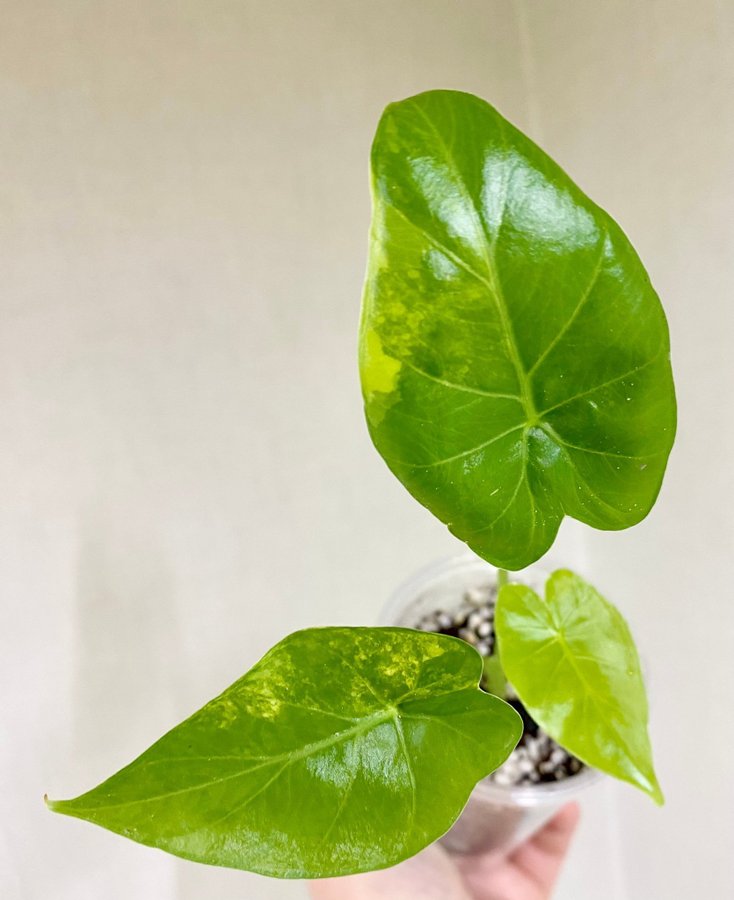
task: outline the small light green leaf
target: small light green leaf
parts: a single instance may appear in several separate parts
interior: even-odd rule
[[[648,707],[638,656],[629,628],[620,613],[590,585],[569,570],[558,570],[547,581],[545,601],[525,585],[511,584],[501,588],[497,604],[495,622],[501,659],[506,675],[533,718],[559,743],[589,765],[638,786],[661,805],[663,797],[654,772],[651,748],[647,731]]]
[[[478,554],[501,568],[520,569],[532,563],[550,547],[565,514],[600,529],[622,529],[638,523],[657,498],[675,432],[676,414],[666,318],[641,262],[621,229],[542,151],[482,99],[455,91],[431,91],[388,106],[378,126],[371,157],[373,214],[360,337],[360,369],[368,426],[376,447],[406,488]]]
[[[195,861],[250,870],[277,877],[306,878],[340,875],[390,866],[414,854],[445,832],[457,817],[475,783],[504,762],[521,736],[521,720],[509,705],[477,689],[483,663],[477,651],[457,639],[399,628],[323,628],[297,632],[284,639],[242,678],[101,785],[74,800],[48,802],[52,810],[88,820],[137,841]]]

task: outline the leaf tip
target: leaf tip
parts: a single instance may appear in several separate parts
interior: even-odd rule
[[[665,805],[665,797],[656,776],[654,771],[651,767],[644,775],[640,771],[636,779],[632,783],[650,797],[657,806],[661,807]]]
[[[43,799],[47,809],[53,812],[62,813],[67,812],[64,808],[66,801],[60,800],[54,800],[50,798],[47,793],[44,793]]]
[[[648,793],[657,806],[661,807],[665,805],[665,797],[657,780],[655,780],[648,791]]]

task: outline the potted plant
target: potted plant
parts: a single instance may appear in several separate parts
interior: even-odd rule
[[[383,611],[381,624],[418,628],[457,637],[472,644],[484,659],[484,671],[479,686],[505,700],[517,710],[523,721],[523,735],[505,763],[476,786],[458,820],[441,839],[442,846],[451,852],[463,854],[507,853],[535,832],[563,806],[600,780],[600,771],[585,764],[553,739],[533,718],[508,681],[499,661],[496,614],[496,603],[499,591],[497,570],[473,554],[463,554],[426,566],[401,585]],[[516,576],[527,587],[542,595],[551,571],[544,566],[530,566]]]
[[[662,803],[651,759],[645,692],[634,642],[620,613],[579,576],[562,569],[550,575],[543,591],[526,575],[511,583],[508,571],[524,570],[548,551],[565,514],[600,529],[622,529],[640,522],[656,500],[675,432],[675,405],[665,316],[639,259],[617,224],[586,197],[554,162],[487,103],[464,92],[432,91],[389,106],[380,121],[372,151],[373,222],[360,336],[360,368],[369,431],[380,454],[409,491],[484,560],[496,567],[495,645],[484,658],[471,643],[448,634],[403,627],[310,629],[287,636],[243,677],[112,777],[74,800],[47,802],[52,810],[89,820],[127,837],[192,860],[290,878],[312,878],[360,872],[394,865],[443,835],[456,820],[475,785],[505,762],[523,734],[523,720],[513,704],[478,686],[483,675],[498,695],[509,682],[529,716],[582,763],[632,783]]]

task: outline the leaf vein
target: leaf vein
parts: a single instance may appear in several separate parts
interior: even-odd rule
[[[519,430],[522,430],[525,426],[520,424],[476,446],[450,457],[445,458],[425,464],[416,464],[398,463],[407,466],[412,469],[424,469],[438,467],[465,457],[484,449],[492,444],[509,435]]]
[[[404,365],[427,379],[457,391],[469,393],[494,399],[508,399],[522,401],[521,396],[516,394],[497,392],[493,392],[460,384],[432,375],[410,362],[403,360]]]
[[[582,294],[580,299],[567,321],[550,342],[546,348],[528,371],[529,379],[537,369],[563,338],[575,321],[588,300],[598,280],[606,254],[606,239],[602,239],[601,244],[601,249],[593,271],[592,277],[587,287]]]
[[[552,406],[545,409],[537,414],[540,419],[549,413],[567,404],[625,379],[643,370],[657,362],[661,357],[662,353],[658,353],[651,359],[605,382],[603,382],[576,394]]]

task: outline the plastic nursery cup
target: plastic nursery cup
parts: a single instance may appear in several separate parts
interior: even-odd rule
[[[547,821],[565,804],[575,799],[587,788],[601,779],[602,773],[585,766],[578,774],[557,782],[507,787],[496,784],[487,777],[477,784],[460,816],[449,831],[440,840],[450,852],[465,854],[492,852],[507,852],[524,841]],[[398,588],[382,612],[379,624],[415,628],[423,616],[439,610],[450,612],[467,603],[464,598],[467,591],[486,589],[496,584],[498,570],[474,555],[462,555],[430,565],[416,573]],[[511,576],[513,580],[527,584],[542,595],[548,571],[540,567],[532,566]]]

